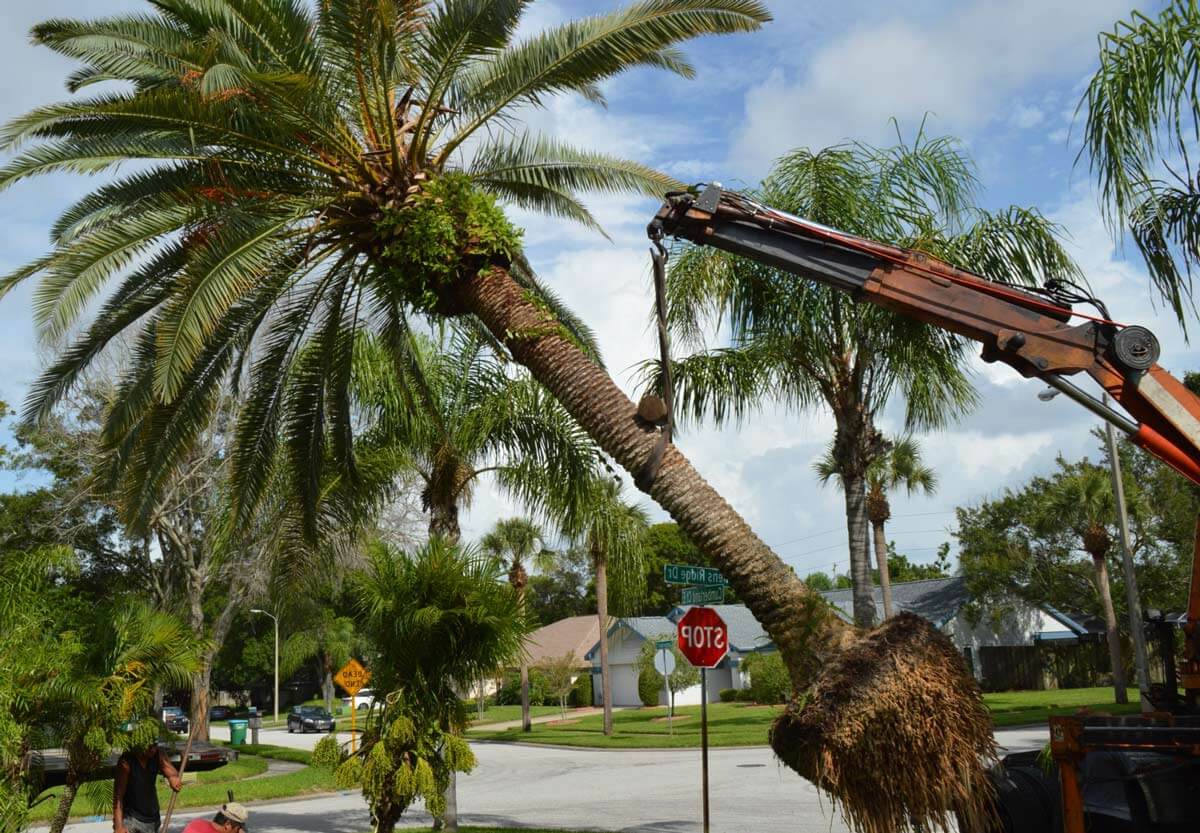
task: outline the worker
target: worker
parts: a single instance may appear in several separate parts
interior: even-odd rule
[[[183,829],[183,833],[242,833],[245,829],[249,811],[241,804],[234,802],[228,802],[218,811],[211,821],[202,818],[198,818],[192,821]]]
[[[126,751],[118,760],[114,782],[113,819],[114,833],[157,833],[161,822],[156,783],[159,773],[164,776],[172,790],[178,792],[182,787],[182,781],[178,772],[168,759],[163,749],[153,742],[143,749],[136,751]]]

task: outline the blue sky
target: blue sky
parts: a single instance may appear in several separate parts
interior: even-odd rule
[[[562,98],[529,115],[531,124],[566,140],[647,162],[688,181],[757,182],[779,154],[799,146],[820,147],[849,139],[880,143],[894,139],[893,116],[907,137],[927,118],[927,132],[960,136],[978,163],[984,206],[1033,205],[1066,227],[1072,248],[1096,291],[1120,321],[1149,325],[1164,343],[1163,364],[1177,374],[1200,366],[1200,354],[1184,342],[1173,320],[1155,308],[1142,267],[1113,244],[1101,221],[1085,165],[1074,165],[1079,129],[1073,115],[1084,83],[1095,65],[1096,34],[1129,14],[1128,0],[989,0],[808,3],[767,1],[777,19],[757,34],[701,40],[686,49],[698,71],[692,81],[640,70],[607,85],[608,109]],[[1038,402],[1039,383],[974,362],[982,404],[977,412],[946,431],[923,438],[925,454],[942,481],[936,496],[897,499],[890,534],[916,561],[930,560],[939,543],[950,538],[954,507],[983,499],[1051,467],[1056,455],[1096,454],[1089,416],[1066,401]],[[689,428],[677,441],[702,472],[799,573],[845,566],[845,538],[840,494],[817,484],[810,469],[832,432],[825,413],[792,414],[770,409],[738,429]],[[613,242],[577,228],[520,214],[534,265],[597,330],[609,366],[626,389],[632,391],[631,367],[655,351],[647,323],[649,272],[643,228],[656,207],[650,200],[597,198],[589,201]],[[29,45],[25,33],[39,18],[105,13],[142,6],[134,0],[45,0],[36,4],[5,4],[0,13],[0,68],[8,82],[0,92],[0,117],[7,119],[36,104],[61,98],[67,63]],[[0,269],[6,271],[41,252],[54,213],[94,182],[55,176],[0,193]],[[18,403],[41,360],[25,289],[0,302],[0,398]],[[533,4],[526,31],[617,4],[550,0]],[[502,497],[485,488],[464,520],[468,535],[480,534],[497,518],[516,511]],[[884,428],[898,428],[893,413]]]

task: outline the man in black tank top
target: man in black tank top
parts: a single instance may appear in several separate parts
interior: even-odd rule
[[[114,833],[157,833],[161,820],[156,786],[157,776],[163,774],[171,788],[177,792],[181,789],[182,783],[178,772],[168,760],[163,750],[155,743],[140,751],[124,753],[117,762],[114,784],[114,804],[113,815]]]

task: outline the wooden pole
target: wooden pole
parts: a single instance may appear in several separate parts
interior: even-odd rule
[[[199,727],[198,724],[192,727],[183,753],[178,771],[179,776],[181,779],[186,768],[196,731]],[[160,833],[167,833],[169,823],[175,807],[179,792],[173,791],[161,826]]]

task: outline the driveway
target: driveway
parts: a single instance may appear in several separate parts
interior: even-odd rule
[[[464,824],[521,826],[648,833],[692,833],[701,829],[699,750],[587,750],[528,745],[474,743],[479,765],[472,774],[460,777],[458,794],[460,817]],[[712,827],[723,833],[795,833],[799,831],[848,832],[848,828],[812,786],[778,764],[767,747],[714,750],[710,752]],[[251,806],[251,829],[256,833],[361,833],[370,827],[365,805],[357,791],[308,799]],[[1040,748],[1046,740],[1046,729],[1002,729],[996,738],[1007,751]],[[288,735],[284,730],[264,730],[262,741],[310,748],[321,735]],[[110,833],[111,822],[71,825],[79,833]],[[407,825],[428,825],[428,817],[418,810],[405,817]],[[187,813],[180,820],[206,814]]]

